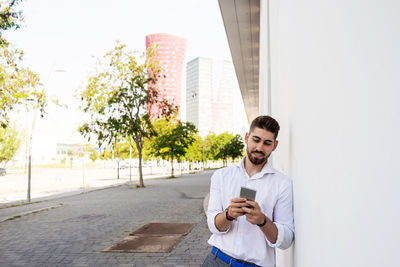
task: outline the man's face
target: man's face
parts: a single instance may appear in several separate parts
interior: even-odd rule
[[[245,142],[247,146],[246,151],[248,157],[251,163],[258,165],[266,163],[268,159],[271,154],[277,147],[278,141],[274,139],[274,134],[266,130],[256,127],[250,134],[246,132],[245,138]]]

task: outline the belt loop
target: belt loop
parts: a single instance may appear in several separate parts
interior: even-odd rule
[[[217,257],[218,251],[220,250],[216,247],[215,246],[216,250],[215,255],[214,254],[214,259],[218,258]]]
[[[229,266],[233,266],[231,265],[232,263],[232,257],[230,257],[230,261]]]

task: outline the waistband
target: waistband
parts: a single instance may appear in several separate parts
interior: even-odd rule
[[[214,255],[226,263],[233,267],[259,267],[259,266],[253,263],[240,260],[234,258],[224,253],[214,246],[213,246],[211,251]]]

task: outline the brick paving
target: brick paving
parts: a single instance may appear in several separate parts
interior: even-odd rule
[[[146,188],[137,189],[135,185],[125,185],[47,201],[19,207],[0,209],[0,218],[14,214],[56,206],[60,207],[26,215],[0,223],[0,266],[176,266],[200,266],[210,250],[207,241],[210,235],[206,222],[206,217],[203,210],[203,201],[209,190],[211,171],[198,174],[188,175],[173,179],[158,179],[145,181]],[[123,238],[141,226],[150,222],[179,222],[196,223],[195,228],[169,253],[106,253],[102,251]]]

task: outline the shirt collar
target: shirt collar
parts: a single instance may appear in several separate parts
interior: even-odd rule
[[[272,173],[270,174],[276,173],[275,169],[271,166],[270,162],[267,162],[263,167],[260,172],[253,176],[254,177],[261,177],[265,175],[265,174]],[[245,168],[244,167],[244,163],[245,157],[244,157],[236,164],[235,164],[237,167],[241,169],[245,172],[246,172]]]

